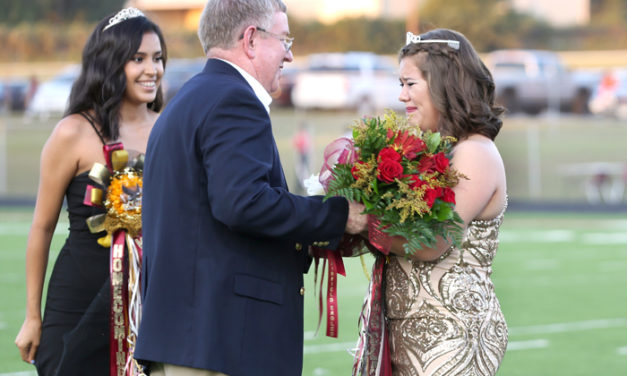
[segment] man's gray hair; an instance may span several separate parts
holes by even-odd
[[[208,0],[200,18],[198,30],[198,36],[205,53],[212,48],[217,47],[227,49],[231,48],[243,32],[245,28],[251,25],[269,29],[272,27],[272,18],[276,12],[286,12],[286,6],[282,0]]]

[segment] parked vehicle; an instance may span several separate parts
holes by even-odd
[[[198,73],[200,73],[204,67],[207,59],[172,59],[168,60],[164,75],[162,81],[162,90],[164,97],[164,102],[167,104],[181,87],[192,77]]]
[[[80,67],[78,64],[69,66],[56,76],[51,79],[40,84],[28,106],[27,111],[28,115],[43,117],[48,117],[52,115],[61,115],[66,109],[73,83],[77,79],[80,72]]]
[[[271,94],[273,99],[272,105],[285,106],[292,106],[292,91],[297,77],[300,71],[300,69],[291,62],[290,65],[286,66],[282,69],[281,75],[279,79],[279,89],[275,92]]]
[[[355,109],[364,114],[383,108],[403,109],[403,105],[398,99],[400,91],[397,68],[391,59],[368,52],[350,52],[346,53],[330,53],[314,54],[309,56],[306,69],[297,76],[292,91],[292,101],[295,107],[306,109]]]
[[[0,82],[0,109],[16,112],[20,112],[25,110],[29,85],[28,81],[21,79],[13,79],[4,82]]]
[[[612,116],[621,119],[627,119],[627,68],[619,68],[606,71],[595,89],[589,103],[590,111],[594,114]]]
[[[507,108],[511,112],[523,111],[528,113],[535,114],[547,109],[569,111],[577,113],[588,113],[587,103],[599,79],[599,72],[589,71],[571,71],[566,68],[556,53],[551,51],[529,50],[498,50],[487,54],[485,61],[493,75],[496,87],[496,101]]]

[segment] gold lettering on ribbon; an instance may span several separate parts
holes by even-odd
[[[126,362],[126,356],[124,352],[119,350],[116,354],[116,362],[118,373],[119,376],[123,376],[124,374],[124,370]]]
[[[113,329],[114,339],[117,343],[117,348],[115,354],[115,360],[118,376],[124,376],[127,356],[124,348],[126,337],[125,317],[123,297],[123,291],[122,287],[124,279],[123,269],[124,243],[113,243],[111,254],[111,275],[112,293]]]
[[[116,259],[121,260],[122,256],[123,258],[124,248],[124,244],[114,244],[112,252],[113,252],[113,258]],[[122,269],[120,268],[119,270],[121,271]]]
[[[122,273],[114,273],[111,277],[111,282],[113,286],[121,286],[123,282],[123,277]]]
[[[116,340],[123,339],[124,339],[125,335],[123,328],[122,326],[122,328],[118,325],[116,325],[114,329],[114,337]]]

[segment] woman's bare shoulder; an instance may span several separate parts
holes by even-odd
[[[501,164],[502,160],[500,153],[494,142],[490,139],[481,135],[473,135],[458,142],[453,149],[453,158],[456,160],[461,160],[479,162],[483,163],[490,162]]]
[[[87,131],[95,132],[85,118],[78,114],[71,114],[61,119],[56,125],[53,131],[52,135],[61,140],[75,142],[83,136],[88,134]]]

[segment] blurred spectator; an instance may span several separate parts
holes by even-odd
[[[304,190],[304,180],[308,178],[311,170],[310,165],[310,158],[312,150],[312,139],[309,130],[309,124],[305,122],[301,122],[298,132],[293,136],[292,141],[293,146],[297,153],[295,164],[295,170],[296,178],[298,183],[297,186],[300,191]]]
[[[617,94],[619,87],[619,80],[615,71],[613,70],[609,70],[604,73],[595,93],[589,104],[590,109],[592,113],[600,114],[601,113],[608,113],[617,106],[618,98]]]
[[[24,107],[27,108],[35,95],[38,89],[39,85],[39,81],[36,75],[32,75],[30,78],[28,87],[26,93],[25,98],[25,102]]]

